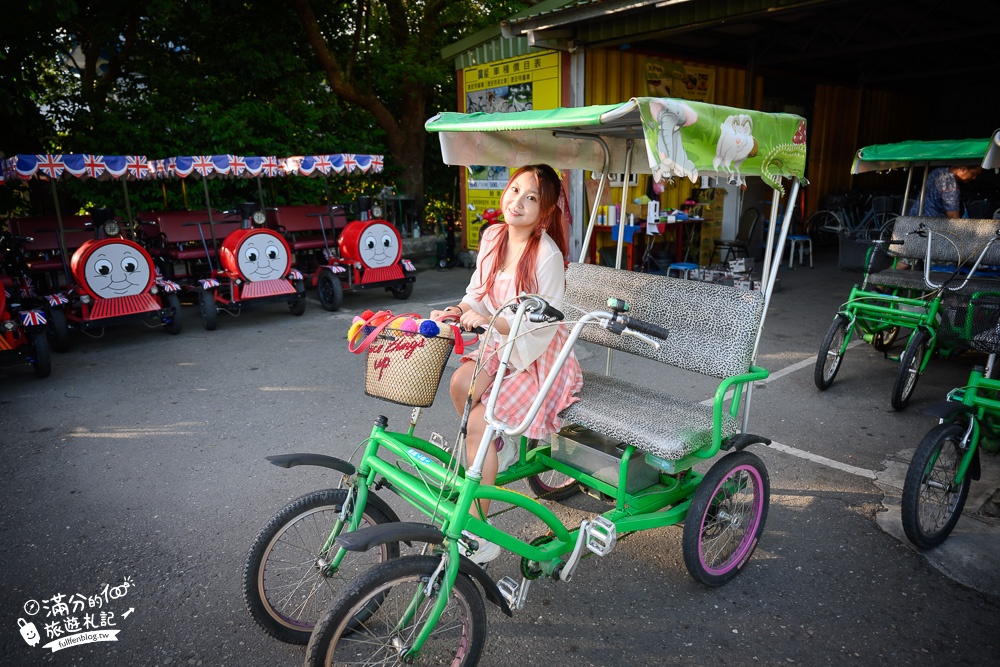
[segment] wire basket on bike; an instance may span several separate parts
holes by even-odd
[[[938,331],[939,342],[949,347],[970,348],[988,354],[1000,352],[1000,292],[979,292],[970,297],[958,296],[949,297],[941,304],[942,321]]]

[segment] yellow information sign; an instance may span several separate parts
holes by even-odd
[[[561,105],[561,54],[553,51],[544,51],[463,69],[463,92],[464,112],[502,113],[538,109],[553,109]],[[476,165],[470,167],[466,176],[466,245],[472,249],[478,249],[480,231],[483,225],[492,221],[500,202],[500,198],[509,178],[509,169],[504,165]]]

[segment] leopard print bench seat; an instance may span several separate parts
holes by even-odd
[[[585,327],[580,339],[722,380],[747,373],[753,358],[754,347],[763,312],[763,294],[725,286],[617,270],[601,266],[571,263],[567,269],[567,291],[564,300],[569,321],[573,319],[572,305],[585,311],[606,310],[608,297],[623,299],[630,305],[630,316],[666,327],[670,334],[658,350],[631,337],[615,335],[596,325]],[[738,422],[728,409],[723,409],[720,433],[713,433],[713,407],[620,379],[587,372],[578,400],[559,415],[568,423],[578,424],[668,460],[677,460],[738,433]]]
[[[903,216],[896,219],[891,237],[902,244],[888,246],[887,255],[912,265],[927,258],[927,238],[914,233],[921,224],[933,231],[930,256],[932,265],[952,265],[963,264],[971,268],[979,254],[990,239],[995,237],[1000,226],[1000,220],[932,218]],[[893,289],[930,290],[923,279],[923,272],[919,270],[884,269],[868,275],[866,285]],[[974,277],[957,293],[965,295],[980,291],[996,291],[1000,284],[996,279]],[[983,258],[982,265],[1000,266],[1000,240],[992,245]],[[948,273],[935,273],[931,278],[937,282],[947,277]],[[961,281],[965,277],[959,276],[954,280]],[[960,283],[952,281],[953,286]]]

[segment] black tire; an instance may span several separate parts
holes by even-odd
[[[209,290],[199,290],[199,311],[204,328],[208,331],[216,330],[218,318],[218,309],[214,299],[214,293]]]
[[[908,468],[904,483],[901,502],[901,520],[906,537],[918,548],[930,549],[938,546],[946,540],[960,518],[969,493],[971,477],[968,471],[956,490],[953,484],[963,453],[959,447],[966,427],[960,423],[944,423],[932,428],[918,445]]]
[[[766,521],[769,504],[769,476],[763,462],[755,455],[746,451],[738,451],[726,455],[712,466],[695,491],[684,524],[682,547],[684,560],[689,572],[694,579],[708,586],[720,586],[740,573],[755,550]]]
[[[48,332],[49,342],[52,350],[60,353],[68,351],[71,345],[69,328],[65,311],[61,308],[55,307],[48,312],[49,325]]]
[[[330,271],[326,270],[321,270],[317,280],[317,291],[319,300],[321,305],[325,310],[333,312],[340,309],[343,299],[343,289],[339,278]]]
[[[168,306],[173,309],[173,316],[164,320],[164,331],[171,335],[176,335],[180,333],[182,329],[181,312],[181,307],[179,298],[176,293],[170,293],[166,295]]]
[[[846,316],[838,314],[831,325],[820,348],[817,358],[814,373],[814,382],[818,389],[825,390],[831,386],[841,366],[843,355],[840,350],[843,346],[847,336],[848,320]]]
[[[319,565],[327,558],[322,548],[330,537],[347,495],[347,489],[325,489],[300,497],[278,512],[257,535],[247,555],[243,570],[243,595],[246,608],[256,623],[269,635],[281,641],[294,644],[306,644],[316,622],[334,599],[360,574],[375,564],[400,557],[399,542],[390,542],[363,553],[348,552],[336,573],[324,574]],[[360,527],[389,523],[393,520],[369,501],[364,511]]]
[[[33,350],[33,361],[30,363],[37,378],[47,378],[51,373],[51,355],[49,341],[46,333],[33,333],[29,336]]]
[[[895,326],[877,331],[873,336],[872,341],[872,345],[875,350],[882,352],[887,351],[897,339],[901,329],[899,326]]]
[[[344,663],[397,665],[405,663],[399,652],[408,648],[437,597],[423,598],[415,612],[412,606],[440,563],[441,556],[409,556],[384,563],[366,572],[334,603],[316,626],[306,650],[305,667],[322,667]],[[486,613],[481,593],[469,577],[460,573],[456,578],[449,601],[434,631],[422,648],[417,664],[446,664],[455,667],[476,665],[481,657],[486,635]],[[398,630],[403,616],[412,617]]]
[[[394,286],[387,288],[395,298],[402,300],[406,300],[412,295],[413,287],[413,282],[408,282],[400,286]]]
[[[567,499],[580,491],[580,486],[578,481],[555,471],[548,472],[526,478],[527,484],[537,497],[555,501]],[[528,451],[540,446],[547,446],[547,442],[530,439],[527,444]]]
[[[920,376],[920,367],[925,355],[930,335],[927,331],[920,329],[913,334],[907,344],[906,348],[900,358],[900,362],[891,397],[891,403],[894,410],[900,411],[906,408],[913,394]]]
[[[303,297],[300,297],[288,303],[290,312],[293,316],[299,316],[303,315],[306,309],[306,301]]]

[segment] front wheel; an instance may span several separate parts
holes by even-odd
[[[317,290],[319,301],[324,310],[331,311],[337,311],[341,306],[343,299],[343,289],[340,281],[338,277],[330,271],[326,270],[321,270],[317,279]]]
[[[917,330],[910,339],[900,359],[900,363],[891,398],[891,403],[894,410],[900,411],[906,408],[911,398],[920,375],[921,366],[925,356],[930,335],[927,331]]]
[[[168,334],[175,335],[179,334],[182,328],[181,321],[181,307],[179,298],[176,293],[171,293],[166,296],[168,306],[174,311],[172,317],[164,319],[164,329]]]
[[[394,297],[401,300],[406,300],[411,296],[413,289],[413,282],[408,282],[400,286],[393,286],[388,288]]]
[[[417,634],[425,627],[432,608],[441,595],[441,579],[431,582],[442,556],[411,556],[384,563],[368,571],[339,598],[317,624],[307,647],[305,665],[309,667],[324,667],[343,664],[390,665],[407,664],[469,666],[478,664],[485,642],[486,614],[482,596],[476,586],[466,575],[458,574],[450,593],[447,604],[417,656],[407,655]]]
[[[814,382],[818,389],[825,390],[831,386],[839,370],[843,356],[848,327],[848,320],[843,314],[837,314],[825,337],[818,354],[814,374]]]
[[[744,451],[729,453],[713,465],[696,489],[684,523],[682,550],[687,569],[694,579],[708,586],[720,586],[739,574],[755,550],[766,521],[769,504],[769,477],[763,462],[754,454]]]
[[[212,331],[216,329],[217,325],[218,309],[214,299],[214,293],[207,290],[201,290],[199,293],[199,306],[200,314],[204,328],[208,331]]]
[[[49,322],[49,341],[51,345],[51,349],[57,352],[65,352],[69,350],[70,346],[70,334],[66,314],[62,308],[54,307],[48,312]]]
[[[540,498],[555,501],[563,500],[576,494],[580,489],[579,482],[571,477],[554,470],[549,470],[543,473],[525,478],[529,488]],[[543,446],[548,446],[548,442],[532,439],[527,442],[527,451]]]
[[[945,541],[961,516],[970,489],[970,477],[968,473],[956,484],[957,471],[964,455],[960,445],[966,428],[961,423],[945,423],[932,428],[919,444],[912,458],[905,478],[901,502],[901,518],[904,531],[908,539],[918,548],[928,549],[936,547]]]
[[[47,378],[51,373],[51,357],[49,343],[46,333],[34,333],[29,335],[33,350],[33,361],[30,362],[37,378]]]
[[[290,313],[294,316],[299,316],[303,315],[306,309],[306,303],[305,298],[301,297],[289,302],[289,307]]]
[[[246,607],[254,621],[272,637],[292,644],[305,644],[322,613],[352,580],[375,564],[397,558],[399,553],[399,542],[389,542],[364,553],[348,552],[335,571],[329,563],[338,550],[331,543],[344,525],[338,523],[348,491],[344,489],[326,489],[298,498],[275,515],[258,534],[245,560],[243,571],[243,594]],[[388,523],[393,520],[369,501],[363,512],[359,528]]]

